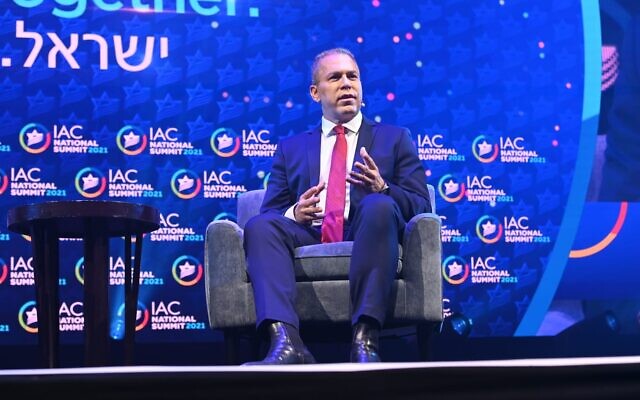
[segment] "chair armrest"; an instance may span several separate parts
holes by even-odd
[[[409,221],[405,229],[403,244],[403,266],[400,277],[405,280],[407,287],[407,301],[412,303],[408,309],[414,309],[416,314],[407,316],[413,319],[425,319],[433,321],[442,321],[442,277],[441,272],[442,254],[441,231],[441,218],[435,213],[423,213],[415,216]]]
[[[248,282],[246,270],[246,260],[243,245],[243,230],[234,222],[226,220],[211,221],[207,227],[205,238],[205,282],[207,287],[216,286],[229,286],[235,284]]]
[[[250,326],[254,325],[256,320],[254,306],[253,294],[247,272],[246,258],[243,243],[243,231],[236,222],[222,220],[210,222],[207,228],[205,238],[205,294],[210,328],[219,329]]]

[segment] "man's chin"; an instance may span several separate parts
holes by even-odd
[[[360,108],[355,105],[352,105],[348,106],[338,107],[338,113],[343,117],[347,117],[350,119],[358,113],[359,109]]]

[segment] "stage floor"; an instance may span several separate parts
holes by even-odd
[[[640,356],[623,357],[588,357],[440,362],[412,362],[364,364],[341,363],[287,366],[134,366],[85,368],[30,369],[0,370],[0,388],[5,398],[33,399],[55,397],[67,400],[76,399],[238,399],[359,399],[533,399],[545,398],[562,399],[640,399]]]

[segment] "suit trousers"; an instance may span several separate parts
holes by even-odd
[[[368,194],[356,205],[352,204],[353,209],[346,224],[344,239],[354,241],[349,272],[352,324],[355,324],[360,316],[364,315],[374,318],[383,326],[389,302],[393,280],[397,269],[399,253],[398,244],[401,240],[406,223],[397,204],[390,196],[382,194]],[[296,247],[320,243],[320,228],[301,224],[280,214],[269,212],[252,217],[246,224],[244,234],[244,246],[247,258],[248,272],[253,288],[258,328],[265,320],[274,320],[284,322],[299,328],[299,319],[295,309],[296,284],[294,269],[294,251]]]

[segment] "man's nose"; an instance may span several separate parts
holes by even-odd
[[[349,78],[345,75],[342,75],[341,80],[340,78],[341,86],[346,87],[344,86],[349,87],[351,86],[351,82]]]

